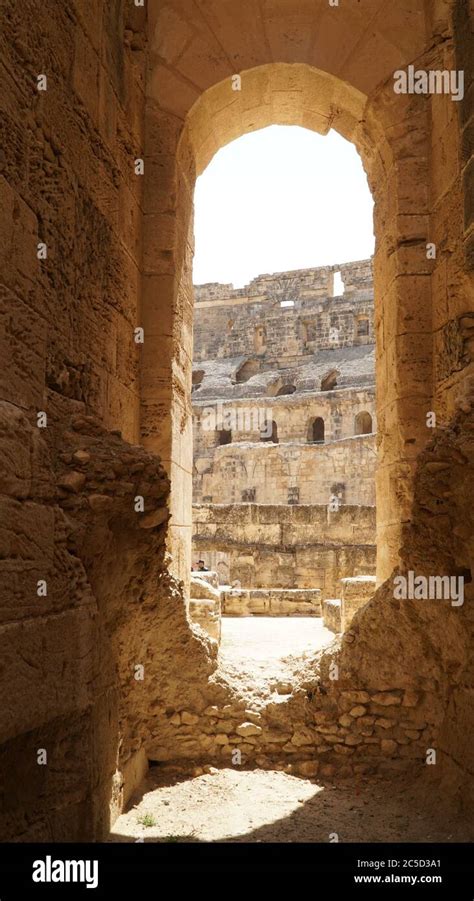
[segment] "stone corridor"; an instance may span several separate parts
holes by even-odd
[[[368,0],[331,6],[324,0],[144,0],[3,1],[0,9],[1,131],[0,220],[0,508],[0,717],[0,841],[81,842],[147,838],[191,835],[198,840],[324,840],[333,831],[349,842],[358,837],[468,838],[474,802],[474,589],[474,311],[473,21],[470,0]],[[360,409],[376,421],[377,435],[346,433],[350,415],[342,409],[330,437],[355,444],[376,485],[376,513],[370,484],[362,485],[360,503],[332,511],[310,485],[305,503],[299,505],[290,480],[274,519],[264,523],[251,498],[258,481],[238,482],[246,511],[224,528],[218,503],[201,504],[200,542],[219,532],[236,547],[250,521],[261,563],[271,575],[272,535],[286,533],[286,559],[295,558],[307,532],[306,569],[324,518],[331,546],[342,531],[363,529],[360,555],[375,588],[346,630],[296,662],[286,694],[277,689],[287,667],[275,669],[275,683],[242,678],[233,646],[219,656],[217,642],[189,617],[193,527],[193,201],[196,179],[221,147],[240,136],[272,124],[297,125],[325,135],[332,128],[356,146],[374,199],[373,320],[357,306],[374,333],[376,390],[360,396]],[[464,72],[465,91],[454,100],[447,91],[398,93],[394,74],[411,66],[427,72]],[[463,584],[463,603],[455,606],[449,597],[399,596],[395,587],[412,573]],[[289,430],[293,386],[274,382],[275,401]],[[335,373],[320,370],[316,389],[331,392]],[[326,448],[314,445],[297,458],[326,460]],[[141,827],[136,818],[149,813],[159,826]],[[230,374],[237,382],[254,370],[243,366]],[[266,447],[277,466],[277,440]],[[310,322],[303,340],[313,341]]]

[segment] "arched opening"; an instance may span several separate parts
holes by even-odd
[[[384,115],[370,103],[364,86],[344,82],[335,76],[303,64],[266,63],[241,73],[241,80],[246,90],[232,89],[227,78],[209,88],[188,112],[184,129],[180,135],[177,157],[181,189],[177,198],[180,220],[179,236],[187,235],[192,216],[192,191],[196,176],[201,173],[218,149],[238,137],[276,122],[302,125],[324,134],[332,127],[354,144],[363,158],[370,186],[377,199],[379,209],[390,208],[390,197],[408,198],[410,191],[411,177],[408,164],[395,167],[388,120],[396,124],[399,110],[393,88],[388,92],[389,106]],[[392,468],[386,455],[378,468],[377,477],[379,488],[378,527],[390,540],[385,541],[378,557],[379,576],[388,575],[398,559],[395,548],[401,546],[402,522],[407,520],[401,511],[398,523],[393,511],[400,508],[401,498],[393,483]],[[393,230],[390,218],[381,216],[374,224],[377,233],[376,306],[386,294],[390,308],[402,307],[404,298],[419,288],[418,270],[412,274],[401,264],[402,276],[392,283],[388,279],[389,269],[384,265],[388,252],[387,237]],[[385,429],[382,441],[390,442],[392,459],[395,446],[398,462],[408,461],[408,442],[416,432],[417,449],[423,447],[427,439],[426,428],[421,427],[412,404],[400,430],[390,417],[390,436]],[[385,379],[387,348],[391,345],[385,340],[377,361],[380,374],[379,397],[383,397],[385,406],[394,405],[400,410],[400,388]],[[189,294],[191,274],[183,243],[178,242],[176,261],[180,273],[173,284]],[[176,458],[176,485],[192,467],[183,467],[182,444],[174,450],[171,446],[163,456],[172,461]],[[146,347],[143,357],[145,408],[152,403],[146,388],[154,368],[146,362],[148,351]],[[346,294],[357,288],[357,278],[350,282],[344,264],[340,267]],[[407,368],[400,372],[407,400],[414,395]],[[417,346],[416,329],[405,332],[404,345]],[[413,156],[426,160],[428,153],[422,139]],[[306,103],[295,102],[295,97],[308,97],[311,111],[307,113]],[[154,245],[150,244],[149,264],[152,269]],[[427,364],[424,370],[428,385],[431,372]],[[248,111],[247,100],[252,96],[252,115]],[[430,309],[430,300],[426,289],[426,310]],[[428,404],[430,395],[427,386],[424,396]],[[171,307],[177,303],[177,299],[170,298]],[[176,433],[170,430],[171,444]],[[403,220],[397,219],[397,229]],[[177,504],[181,495],[178,488]],[[175,418],[181,415],[177,408]]]
[[[253,375],[259,372],[260,368],[259,362],[254,360],[246,360],[237,370],[235,376],[235,380],[238,384],[247,382]]]
[[[372,417],[368,411],[362,411],[357,414],[355,418],[354,433],[356,435],[372,434],[372,424]]]
[[[276,394],[277,397],[289,395],[293,394],[296,390],[296,385],[289,383],[282,385],[279,389]]]
[[[337,381],[339,374],[338,370],[333,370],[324,376],[321,380],[321,391],[331,391],[335,389],[337,385]]]
[[[322,444],[325,440],[325,425],[323,417],[317,417],[309,423],[307,435],[307,441],[311,444]]]
[[[227,409],[235,385],[234,396],[239,398],[236,414],[258,408],[266,414],[258,443],[267,445],[268,451],[257,450],[255,439],[240,425],[233,427],[234,453],[249,463],[242,478],[243,469],[225,472],[233,487],[223,484],[216,469],[205,477],[212,486],[201,490],[199,498],[213,496],[212,506],[227,503],[231,489],[236,508],[229,512],[227,531],[232,532],[240,514],[239,506],[253,504],[252,516],[258,521],[265,512],[267,525],[290,505],[297,519],[304,504],[333,503],[327,487],[337,468],[335,457],[339,450],[332,441],[323,455],[316,446],[326,443],[325,418],[329,417],[332,435],[340,437],[342,426],[332,415],[341,408],[334,397],[320,404],[327,414],[307,419],[308,403],[319,393],[322,374],[324,391],[336,390],[339,369],[330,362],[339,360],[339,348],[354,343],[353,324],[359,293],[363,291],[369,308],[372,297],[372,276],[370,259],[353,264],[292,269],[280,254],[278,262],[285,271],[277,272],[268,264],[244,281],[244,254],[235,246],[221,285],[216,280],[223,263],[222,253],[216,254],[216,271],[209,263],[226,227],[226,210],[232,210],[231,226],[239,232],[240,197],[226,197],[227,185],[220,179],[227,163],[229,184],[238,183],[242,157],[248,160],[249,148],[273,139],[276,154],[279,140],[288,140],[287,131],[298,140],[315,142],[309,168],[314,171],[315,150],[324,144],[335,152],[345,152],[355,160],[366,194],[371,200],[362,167],[352,147],[332,132],[328,139],[311,135],[304,129],[270,128],[229,143],[199,182],[196,200],[196,254],[203,280],[196,290],[195,333],[198,339],[197,354],[205,363],[208,376],[206,398],[214,388],[214,402],[224,397]],[[291,584],[295,590],[306,591],[292,551],[276,570],[267,559],[256,561],[246,536],[241,534],[234,544],[240,551],[231,550],[231,582],[236,576],[244,590],[252,588],[267,592],[274,587]],[[245,203],[245,222],[255,202],[255,219],[260,221],[261,194],[251,181],[251,167],[246,173],[249,194]],[[216,529],[212,554],[224,551],[223,528]],[[278,397],[279,430],[285,429],[281,440],[268,397]],[[331,206],[333,193],[316,195],[322,207]],[[357,501],[356,477],[350,475],[349,490]],[[201,447],[202,462],[211,458],[207,447]],[[224,638],[229,625],[225,610],[222,622]],[[219,223],[218,231],[210,241],[211,223]],[[340,222],[338,218],[334,241],[340,241]],[[265,241],[272,227],[262,222]],[[234,323],[230,337],[225,327],[230,319]],[[208,210],[205,206],[205,186],[210,193]],[[302,449],[301,434],[312,447]],[[207,356],[201,355],[205,333]],[[357,368],[353,366],[352,381],[356,384]],[[215,167],[217,186],[211,186]],[[223,515],[209,509],[207,516]],[[347,466],[354,472],[355,467],[348,459]],[[203,259],[201,247],[206,246],[207,253]],[[347,286],[344,302],[342,286]]]
[[[385,139],[384,130],[389,131],[388,121],[393,122],[389,93],[386,106],[366,108],[367,95],[353,93],[352,88],[330,79],[332,90],[330,100],[321,102],[324,107],[310,120],[326,129],[333,124],[355,142],[362,151],[372,185],[378,194],[377,202],[380,213],[377,220],[378,255],[376,267],[378,291],[376,302],[395,312],[384,324],[389,340],[397,338],[400,319],[410,331],[409,316],[404,320],[404,314],[412,301],[407,301],[404,307],[404,292],[409,285],[404,276],[407,270],[400,265],[400,277],[393,279],[394,264],[404,262],[399,255],[399,244],[393,242],[400,237],[401,220],[400,207],[405,208],[404,199],[408,197],[410,180],[404,169],[405,164],[401,146],[397,147],[396,166],[392,151]],[[239,135],[274,121],[280,110],[284,121],[296,121],[293,100],[299,81],[299,67],[290,66],[291,74],[276,66],[279,75],[274,82],[271,73],[259,71],[255,79],[249,74],[253,89],[250,109],[248,104],[249,94],[243,91],[241,96],[231,95],[228,82],[208,91],[202,104],[199,100],[186,122],[181,155],[183,202],[191,217],[192,188],[194,181],[194,165],[199,173],[218,148]],[[396,377],[392,384],[386,377],[388,352],[397,358],[390,343],[386,341],[382,344],[382,360],[378,362],[383,381],[382,388],[385,414],[383,436],[393,450],[389,461],[385,460],[379,474],[379,481],[386,490],[382,492],[385,518],[378,523],[383,542],[379,565],[381,574],[390,573],[401,546],[402,520],[397,520],[401,507],[393,477],[393,458],[399,463],[408,460],[406,440],[412,441],[408,449],[413,456],[413,433],[424,444],[410,406],[405,419],[401,417],[400,389],[404,398],[409,399],[411,385],[405,377],[407,367],[396,362]],[[185,299],[189,297],[186,269],[190,262],[184,242],[178,246],[183,265],[177,283],[187,289],[182,293]],[[352,281],[346,278],[346,269],[342,266],[347,294],[358,291],[359,280],[356,272]],[[404,352],[415,347],[414,336],[403,331]],[[186,241],[189,233],[189,217],[178,235]],[[252,563],[244,559],[245,572],[250,572]],[[323,96],[324,91],[315,90],[310,96]],[[334,91],[349,95],[340,97],[337,103]],[[305,108],[304,91],[299,116]],[[390,266],[384,267],[390,251]],[[416,281],[410,281],[410,288],[416,289]],[[380,305],[378,321],[383,320]],[[307,456],[311,456],[311,449],[306,448]],[[428,401],[428,390],[422,399]],[[341,346],[336,351],[341,359]],[[321,365],[315,381],[320,378]],[[339,521],[336,513],[332,520]]]
[[[344,279],[348,286],[347,297],[333,296],[333,266],[291,269],[281,252],[277,261],[284,271],[273,272],[268,264],[245,278],[249,261],[236,243],[228,257],[221,284],[216,280],[223,265],[223,253],[214,253],[226,228],[239,231],[240,216],[260,222],[262,252],[266,252],[272,225],[262,217],[269,206],[261,188],[267,174],[258,169],[262,146],[272,153],[273,166],[281,143],[293,140],[301,155],[300,165],[314,171],[316,153],[345,153],[358,167],[353,179],[360,178],[370,203],[370,195],[360,161],[351,146],[333,133],[326,139],[302,129],[269,128],[233,141],[216,156],[200,180],[195,200],[197,270],[205,281],[196,287],[195,321],[196,352],[208,374],[205,399],[218,405],[223,398],[230,413],[232,396],[238,400],[233,411],[240,423],[233,426],[233,458],[246,464],[233,470],[213,467],[212,454],[203,441],[197,449],[201,469],[210,464],[206,479],[210,487],[200,489],[195,511],[194,545],[198,547],[204,506],[210,519],[224,515],[213,507],[228,505],[232,496],[233,508],[226,512],[226,524],[209,533],[206,544],[214,556],[228,550],[231,563],[231,583],[236,576],[244,591],[254,589],[263,592],[263,609],[268,612],[271,592],[290,584],[295,591],[311,591],[292,549],[279,566],[272,566],[267,551],[260,548],[260,558],[255,560],[251,526],[239,529],[239,518],[250,514],[255,525],[261,521],[279,536],[288,507],[294,508],[289,523],[306,513],[308,524],[321,515],[313,506],[341,504],[342,493],[332,496],[328,487],[338,470],[348,470],[348,495],[353,503],[353,528],[358,529],[359,508],[365,499],[359,492],[357,462],[349,458],[360,450],[360,443],[350,442],[343,450],[332,440],[323,451],[316,446],[325,444],[325,420],[329,419],[332,439],[352,432],[353,416],[346,415],[356,396],[320,399],[320,377],[325,375],[327,388],[335,388],[339,367],[330,364],[340,359],[339,348],[346,346],[349,366],[354,343],[353,318],[359,311],[362,292],[369,310],[373,296],[371,259],[344,264]],[[257,443],[239,417],[257,410],[266,417]],[[327,232],[326,206],[332,204],[333,192],[316,195],[322,206],[315,215],[323,218]],[[335,565],[331,557],[326,572],[311,576],[314,587],[334,577]],[[292,177],[280,166],[271,186],[272,193]],[[339,558],[351,566],[351,548],[345,553],[346,537],[342,534]],[[227,605],[222,613],[222,633],[224,641],[231,627]],[[299,245],[298,227],[294,223],[286,243]],[[295,609],[281,598],[277,609],[292,617]],[[340,220],[334,230],[334,256],[339,255]],[[358,367],[356,362],[349,371],[353,385],[357,386]],[[305,142],[312,143],[311,159],[305,160]],[[310,410],[322,408],[325,414],[309,419]],[[280,436],[269,397],[278,397],[273,407],[277,413]],[[230,318],[235,325],[229,337],[224,327]],[[318,540],[325,542],[325,526],[318,528]],[[361,209],[356,203],[347,213],[348,219]],[[303,611],[311,613],[311,602],[303,599]],[[374,377],[368,364],[362,380]],[[374,479],[371,466],[366,467],[366,480]],[[334,178],[339,185],[340,169],[335,163]],[[334,348],[331,333],[341,333]],[[323,165],[326,183],[332,179]],[[255,166],[258,183],[251,183]],[[239,610],[237,597],[230,610]],[[213,503],[203,504],[203,498],[211,497]],[[315,531],[309,524],[310,542]],[[249,157],[253,147],[256,161]],[[241,196],[234,194],[235,182]],[[242,610],[247,602],[240,596]],[[310,337],[314,347],[306,348]]]

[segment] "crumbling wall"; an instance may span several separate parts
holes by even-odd
[[[194,760],[235,765],[235,751],[241,751],[241,766],[273,766],[291,763],[295,772],[312,776],[348,776],[371,772],[419,774],[436,794],[436,804],[471,810],[473,799],[469,778],[473,765],[469,736],[472,725],[473,666],[472,662],[473,628],[472,602],[473,526],[470,499],[474,476],[474,415],[467,401],[449,429],[437,431],[418,463],[413,521],[405,527],[406,571],[396,571],[355,615],[348,632],[296,670],[291,685],[269,684],[267,694],[251,699],[234,674],[219,667],[202,689],[201,699],[195,708],[176,707],[161,731],[162,742],[152,750],[158,761]],[[398,598],[396,577],[407,574],[410,567],[416,575],[444,574],[464,578],[464,604],[451,603],[453,599]]]
[[[180,588],[162,572],[162,527],[140,528],[138,515],[129,512],[142,482],[163,481],[155,460],[129,442],[138,440],[138,354],[133,327],[145,325],[141,374],[141,437],[167,461],[174,485],[174,566],[183,574],[189,570],[191,490],[192,195],[195,176],[224,141],[279,119],[325,132],[333,126],[360,148],[376,198],[375,216],[380,456],[380,577],[387,578],[398,563],[445,572],[472,570],[472,415],[454,416],[456,392],[466,383],[472,356],[469,316],[472,309],[472,164],[468,144],[472,97],[470,71],[461,105],[446,97],[395,96],[392,64],[447,68],[468,64],[469,2],[380,6],[370,30],[361,3],[349,18],[326,8],[314,22],[314,40],[309,40],[304,4],[294,2],[294,29],[279,28],[267,17],[254,24],[251,4],[238,4],[211,28],[195,6],[179,4],[169,41],[169,7],[150,0],[148,29],[141,9],[119,2],[4,0],[1,11],[2,95],[1,311],[3,328],[1,397],[3,474],[2,605],[2,838],[96,839],[106,833],[113,772],[133,760],[141,741],[148,758],[183,760],[198,754],[225,761],[239,736],[244,756],[274,747],[274,726],[284,754],[299,754],[334,773],[380,765],[426,769],[426,747],[439,750],[441,797],[473,801],[467,781],[473,770],[470,732],[472,704],[471,606],[396,601],[389,581],[356,617],[338,656],[328,650],[284,703],[265,708],[271,736],[253,720],[263,716],[215,668],[215,647],[187,625]],[[427,456],[422,451],[431,438],[425,416],[432,410],[443,428]],[[144,44],[150,35],[146,139],[144,147]],[[133,163],[145,156],[145,197]],[[347,46],[345,82],[338,78],[342,45]],[[232,92],[231,76],[242,71],[244,91]],[[49,414],[44,436],[38,431],[38,411]],[[141,219],[145,210],[146,230],[141,273]],[[153,516],[165,501],[151,490]],[[126,474],[112,480],[113,464],[126,466]],[[37,91],[39,74],[47,75],[48,90]],[[437,246],[436,259],[426,257],[428,241]],[[45,571],[48,595],[37,594]],[[135,679],[135,665],[144,666],[144,680]],[[337,25],[329,31],[326,17],[338,15]],[[38,762],[38,749],[47,753],[47,766]],[[103,428],[123,430],[123,439]],[[120,751],[120,722],[126,738]]]
[[[146,744],[157,731],[157,718],[178,696],[192,703],[215,666],[216,650],[200,631],[193,632],[188,623],[181,586],[170,577],[164,560],[169,481],[158,458],[124,441],[118,431],[109,432],[80,404],[50,392],[46,397],[50,427],[40,430],[15,405],[2,404],[2,492],[6,518],[3,532],[2,577],[4,612],[1,632],[2,658],[5,662],[0,761],[6,788],[0,825],[1,838],[81,840],[108,834],[109,806],[114,817],[133,787],[133,766],[146,767]],[[40,751],[47,752],[43,766],[37,756]]]
[[[1,124],[2,174],[0,181],[0,297],[2,372],[0,379],[2,528],[0,553],[2,673],[1,677],[0,758],[2,781],[0,838],[78,840],[104,837],[108,832],[110,802],[115,811],[143,742],[160,678],[150,679],[150,637],[157,621],[165,651],[153,657],[165,681],[175,679],[166,649],[166,622],[175,618],[170,634],[192,640],[180,587],[167,577],[164,559],[168,482],[158,459],[134,444],[139,436],[139,349],[134,330],[140,325],[141,263],[141,178],[136,175],[135,160],[143,155],[145,47],[145,11],[130,3],[75,0],[68,3],[5,0],[0,12],[0,42],[3,83]],[[135,512],[134,498],[143,493],[144,513]],[[137,682],[135,667],[144,665],[145,679]]]
[[[319,349],[374,342],[373,283],[371,261],[365,260],[356,263],[259,276],[242,289],[216,284],[197,286],[194,319],[194,361],[200,361],[252,353],[263,361],[314,353]],[[333,299],[333,277],[335,271],[341,271],[344,284],[344,293]],[[368,319],[368,334],[363,339],[357,335],[357,323],[360,316]],[[263,328],[263,341],[256,342],[256,331]],[[281,308],[281,302],[292,301],[293,306]]]

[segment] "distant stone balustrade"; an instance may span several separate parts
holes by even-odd
[[[276,589],[231,589],[223,592],[222,607],[223,614],[235,616],[262,615],[269,616],[321,616],[321,589]]]

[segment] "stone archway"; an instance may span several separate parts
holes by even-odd
[[[323,444],[325,440],[325,426],[324,419],[320,416],[311,419],[308,424],[307,433],[307,443],[313,443]]]
[[[426,415],[434,411],[437,422],[447,428],[455,413],[457,395],[465,392],[470,350],[462,355],[468,339],[466,311],[473,296],[468,270],[472,244],[462,219],[463,195],[459,113],[464,126],[469,120],[469,100],[454,105],[449,96],[396,95],[393,90],[393,72],[410,64],[427,69],[453,67],[465,54],[460,36],[466,21],[462,1],[431,8],[420,0],[409,7],[372,3],[370,16],[365,2],[343,17],[324,3],[316,11],[300,1],[273,17],[268,11],[254,19],[248,4],[192,13],[187,20],[181,8],[172,11],[174,41],[163,39],[163,22],[170,13],[153,6],[150,19],[150,71],[147,106],[143,322],[152,339],[142,356],[141,424],[144,444],[162,455],[172,477],[174,522],[168,540],[174,554],[174,571],[186,575],[190,527],[182,503],[190,484],[191,466],[184,449],[190,447],[188,389],[192,332],[192,206],[195,179],[222,145],[247,132],[271,124],[297,124],[325,133],[332,127],[357,146],[375,199],[375,273],[379,451],[377,482],[378,581],[387,580],[397,566],[408,569],[414,560],[407,537],[416,523],[414,496],[425,447],[432,437]],[[394,707],[419,703],[412,687],[420,679],[403,665],[404,653],[410,661],[425,625],[411,607],[395,610],[388,583],[358,617],[356,631],[341,649],[348,693],[357,684],[363,704],[370,699],[369,684],[389,692]],[[432,722],[442,720],[443,690],[431,703]],[[396,646],[388,648],[385,624],[388,610],[397,638]],[[434,614],[432,641],[441,656],[441,621]],[[321,678],[329,686],[331,660],[322,661]],[[435,258],[425,253],[430,242],[441,250]],[[458,624],[459,650],[463,645],[462,624]],[[158,417],[166,409],[165,423],[158,428]],[[428,539],[423,547],[431,561]],[[379,670],[374,655],[385,662]],[[408,695],[397,694],[402,684]]]
[[[361,435],[370,434],[372,431],[372,417],[368,411],[361,411],[356,415],[354,423],[354,435]]]
[[[381,438],[378,486],[379,581],[385,579],[399,562],[402,539],[401,525],[409,516],[415,458],[430,436],[419,410],[432,407],[430,336],[427,329],[431,316],[430,262],[420,262],[406,236],[414,215],[413,180],[427,177],[426,156],[429,137],[427,116],[413,98],[396,96],[390,80],[370,99],[358,86],[299,62],[266,64],[241,72],[240,91],[234,91],[230,76],[205,90],[188,111],[185,119],[173,117],[172,153],[169,160],[169,182],[175,206],[166,213],[151,213],[145,219],[144,247],[147,275],[142,313],[145,330],[153,336],[152,347],[144,348],[142,371],[142,427],[145,446],[160,453],[168,466],[172,484],[172,506],[180,508],[170,535],[176,574],[185,579],[189,560],[190,511],[183,510],[181,498],[190,496],[191,460],[189,383],[192,340],[192,200],[195,179],[219,148],[241,134],[272,124],[299,124],[324,134],[332,127],[355,144],[361,155],[375,202],[376,253],[374,262],[379,400],[378,416]],[[151,173],[156,173],[158,114],[154,92],[159,82],[158,74],[151,84],[148,148]],[[153,423],[164,383],[170,403],[167,426],[157,436]],[[424,223],[417,240],[420,248],[428,239],[427,193],[419,192],[417,222]],[[155,354],[160,341],[157,313],[163,306],[167,310],[166,354]],[[148,205],[162,209],[162,189],[150,176],[147,187]],[[417,358],[416,385],[412,368],[404,364],[408,357]],[[420,328],[428,347],[420,356]],[[422,297],[423,303],[414,317],[412,307]],[[411,121],[416,116],[417,130],[411,137]],[[406,487],[402,495],[398,488],[401,479]],[[168,359],[165,373],[162,361]]]
[[[6,361],[2,384],[3,506],[12,534],[6,534],[4,648],[2,759],[7,779],[16,774],[1,827],[4,837],[80,840],[106,836],[111,793],[116,813],[150,759],[222,758],[210,724],[214,706],[235,700],[228,685],[212,683],[216,650],[189,626],[185,589],[168,574],[162,536],[166,533],[175,575],[189,576],[191,489],[192,204],[195,178],[220,146],[246,132],[272,123],[297,124],[324,133],[333,127],[358,147],[375,200],[375,264],[379,455],[378,492],[379,587],[338,646],[313,663],[314,680],[277,707],[294,726],[300,754],[319,756],[324,734],[337,734],[345,754],[323,751],[323,776],[346,769],[351,758],[358,766],[424,769],[426,747],[437,748],[447,797],[474,802],[466,783],[474,768],[469,734],[473,727],[472,605],[473,357],[473,239],[470,49],[471,15],[467,0],[399,3],[371,0],[331,7],[325,0],[276,0],[263,4],[225,0],[148,0],[140,9],[135,3],[26,2],[2,7],[2,55],[8,86],[5,96],[5,169],[1,184],[5,239],[2,270]],[[466,576],[464,606],[396,600],[390,578],[396,563],[405,569]],[[394,95],[393,71],[410,65],[420,69],[466,69],[466,97],[455,104],[448,95]],[[362,758],[351,711],[375,719],[372,751]],[[236,736],[250,735],[245,698],[232,721]],[[34,756],[46,744],[53,757],[46,784]],[[48,68],[48,92],[33,89],[38,59]],[[160,455],[172,479],[171,526],[167,518],[167,481],[154,453]],[[201,510],[201,542],[224,522],[208,522]],[[47,412],[50,426],[41,433],[36,416]],[[143,518],[136,517],[136,498],[146,500]],[[37,595],[38,580],[49,582],[47,595]],[[144,344],[134,341],[136,328],[144,330]]]

